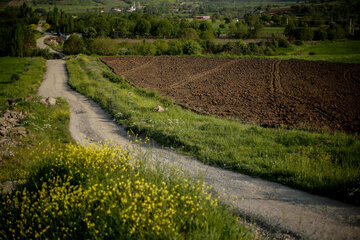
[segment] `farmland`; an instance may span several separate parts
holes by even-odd
[[[316,130],[327,128],[353,133],[359,133],[360,127],[360,111],[357,106],[360,95],[360,66],[356,64],[345,64],[321,62],[311,62],[292,60],[249,59],[182,57],[112,57],[101,59],[113,69],[116,74],[123,76],[135,86],[156,91],[163,95],[173,99],[176,103],[201,113],[239,119],[243,122],[259,124],[263,126],[281,126],[302,128]]]

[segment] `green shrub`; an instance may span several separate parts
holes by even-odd
[[[109,56],[110,55],[116,55],[116,54],[118,50],[117,44],[114,40],[107,38],[97,38],[99,39],[94,39],[93,43],[92,41],[90,52],[92,53],[96,53],[96,54]]]
[[[63,50],[65,54],[72,55],[73,55],[85,52],[84,51],[84,44],[82,39],[76,34],[72,34],[64,43]]]
[[[183,53],[187,55],[197,55],[201,54],[202,49],[198,42],[196,42],[191,40],[189,41],[184,42],[183,47]]]
[[[166,55],[169,49],[168,43],[164,40],[157,40],[153,43],[156,48],[156,55]]]
[[[182,46],[181,42],[177,40],[170,40],[168,43],[168,54],[171,55],[181,55],[183,53]]]
[[[282,48],[286,48],[290,46],[290,45],[289,41],[285,38],[279,38],[278,41],[278,46]]]
[[[155,45],[150,42],[148,42],[144,40],[143,42],[135,44],[134,49],[135,47],[135,51],[138,55],[147,56],[153,56],[155,55],[157,50],[155,46]]]

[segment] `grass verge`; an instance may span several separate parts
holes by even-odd
[[[35,147],[40,148],[38,153],[46,147],[44,143],[51,143],[57,146],[61,146],[65,143],[72,142],[68,129],[69,119],[69,107],[66,101],[58,98],[56,106],[48,107],[38,102],[39,98],[35,96],[40,85],[45,71],[45,60],[42,58],[15,58],[5,57],[0,59],[0,117],[6,109],[18,112],[26,112],[25,118],[20,121],[20,126],[25,128],[28,133],[25,137],[17,136],[12,137],[8,135],[1,136],[0,151],[0,183],[11,180],[20,180],[26,177],[27,173],[36,162],[36,154],[30,157],[29,152]],[[7,104],[9,99],[14,102],[10,106]],[[14,140],[16,142],[10,143]]]
[[[26,183],[17,190],[7,195],[0,195],[0,231],[0,235],[6,239],[19,238],[103,239],[254,239],[254,234],[238,223],[239,219],[225,207],[218,205],[218,200],[213,198],[209,189],[200,181],[187,178],[176,174],[174,169],[171,173],[171,178],[159,168],[155,170],[150,170],[143,161],[132,159],[125,149],[105,145],[100,147],[95,145],[84,147],[77,145],[69,144],[61,152],[57,147],[51,148],[41,156],[39,168],[28,176]]]
[[[94,57],[78,56],[67,60],[67,67],[70,78],[69,84],[79,92],[93,99],[110,112],[120,124],[124,124],[133,131],[152,138],[163,145],[175,147],[182,151],[192,155],[205,163],[239,172],[261,177],[312,192],[329,196],[354,203],[359,204],[360,194],[360,141],[354,137],[342,133],[312,132],[294,129],[274,129],[264,128],[254,125],[245,125],[235,121],[199,115],[175,105],[169,100],[161,97],[156,93],[134,88],[118,77],[118,82],[113,80],[116,76],[109,78],[109,69]],[[169,109],[165,112],[159,113],[152,110],[157,104]]]

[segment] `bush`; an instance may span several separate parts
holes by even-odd
[[[84,52],[84,44],[82,39],[76,34],[73,34],[64,42],[63,51],[65,54],[72,55],[82,53]]]
[[[135,48],[136,53],[143,56],[153,56],[155,55],[157,50],[155,46],[155,45],[150,42],[148,42],[144,40],[143,42],[135,44],[134,48]]]
[[[289,47],[290,45],[289,41],[288,40],[284,38],[280,38],[279,40],[278,38],[278,47],[285,48]]]
[[[156,55],[166,55],[168,51],[169,47],[167,42],[164,40],[157,40],[153,43],[156,48]]]
[[[117,48],[117,44],[114,40],[107,38],[98,38],[93,41],[91,45],[92,47],[90,50],[91,53],[95,53],[101,55],[107,55],[105,56],[112,55],[116,55],[118,49]]]
[[[200,45],[196,42],[191,40],[189,41],[184,42],[183,47],[183,53],[187,55],[196,55],[201,54],[202,49]]]
[[[168,44],[168,54],[171,55],[181,55],[183,53],[182,50],[182,45],[180,41],[176,40],[170,40]]]

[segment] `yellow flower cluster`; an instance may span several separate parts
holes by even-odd
[[[204,220],[208,209],[217,205],[217,199],[211,200],[211,196],[204,184],[199,181],[191,182],[187,179],[176,178],[167,180],[167,177],[145,168],[141,162],[130,159],[130,155],[126,150],[119,147],[112,147],[107,142],[100,146],[95,144],[85,147],[71,144],[62,152],[56,154],[52,148],[43,157],[51,159],[48,164],[28,178],[27,187],[7,195],[4,200],[0,200],[0,222],[6,224],[7,229],[0,229],[5,232],[5,236],[15,239],[26,238],[110,238],[119,235],[137,239],[152,238],[164,239],[169,237],[178,238]]]

